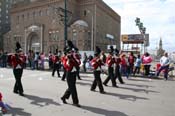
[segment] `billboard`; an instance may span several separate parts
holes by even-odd
[[[145,35],[141,34],[124,34],[126,35],[122,35],[121,40],[124,44],[127,43],[128,44],[130,43],[133,44],[131,43],[136,44],[145,44],[145,46],[149,46],[149,34],[143,34]]]

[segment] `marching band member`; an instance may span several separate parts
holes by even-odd
[[[72,95],[73,105],[78,106],[76,107],[80,107],[77,93],[76,86],[76,73],[77,75],[76,67],[79,65],[74,55],[73,49],[75,49],[75,48],[71,41],[67,41],[68,46],[66,50],[67,52],[67,54],[63,64],[66,70],[66,78],[68,86],[68,88],[65,92],[63,96],[62,95],[61,100],[64,101],[62,102],[66,104],[67,103],[66,100],[67,99],[71,96],[69,95]]]
[[[121,84],[124,84],[124,82],[122,78],[122,76],[120,70],[120,66],[121,60],[119,56],[119,52],[116,48],[115,51],[115,68],[114,75],[115,81],[117,77],[119,81]]]
[[[99,47],[97,45],[96,47],[96,51],[94,55],[96,56],[91,60],[91,64],[94,70],[93,73],[94,71],[94,80],[91,87],[91,91],[95,91],[96,86],[98,85],[100,92],[101,93],[103,94],[106,93],[104,90],[101,79],[100,75],[101,73],[101,66],[104,65],[101,59],[100,58],[100,53],[101,51]]]
[[[107,84],[111,78],[112,84],[113,87],[119,87],[116,85],[116,81],[114,77],[114,67],[115,59],[113,55],[113,50],[114,52],[113,46],[110,46],[111,51],[110,52],[106,60],[106,63],[108,67],[108,76],[103,83],[106,87],[107,85]]]
[[[18,41],[16,44],[17,49],[16,47],[16,53],[11,56],[11,63],[13,67],[13,73],[16,81],[15,84],[13,92],[15,93],[19,93],[19,95],[24,96],[23,91],[24,93],[22,84],[21,80],[23,72],[24,65],[26,60],[26,58],[22,52],[21,46]]]
[[[59,71],[60,66],[61,64],[59,56],[56,54],[52,56],[53,68],[52,74],[53,78],[56,70],[57,72],[58,77],[61,77]]]

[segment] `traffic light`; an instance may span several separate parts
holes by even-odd
[[[143,23],[140,23],[139,25],[139,29],[142,30],[143,28]]]
[[[140,22],[140,18],[136,17],[135,23],[136,21],[136,26],[139,26]]]
[[[142,32],[144,35],[146,33],[146,29],[147,28],[143,27]]]

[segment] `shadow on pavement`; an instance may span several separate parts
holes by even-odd
[[[151,92],[154,93],[161,93],[159,92],[145,89],[142,89],[133,88],[125,87],[119,87],[119,89],[122,89],[131,90],[135,92],[143,92],[147,93],[147,94]]]
[[[127,95],[114,93],[107,92],[107,93],[103,95],[108,95],[112,96],[117,97],[120,99],[132,101],[135,101],[139,99],[140,100],[150,100],[148,98],[140,97],[139,97],[132,95]]]
[[[106,116],[129,116],[125,114],[125,113],[117,111],[112,111],[104,109],[94,107],[88,106],[82,106],[81,108],[88,111],[98,114]]]
[[[147,82],[151,82],[148,80],[144,80],[140,78],[131,78],[127,79],[130,81],[134,81]]]
[[[92,84],[93,80],[90,80],[82,78],[81,82],[82,81],[84,81],[91,82]]]
[[[91,83],[87,83],[80,81],[82,82],[77,82],[75,83],[83,86],[91,86],[93,84]]]
[[[8,114],[12,116],[31,116],[33,114],[25,112],[24,109],[20,108],[12,107],[8,105],[8,106],[10,110],[5,114]]]
[[[123,85],[126,85],[138,87],[145,87],[143,88],[155,87],[153,86],[147,85],[143,85],[133,84],[132,84],[127,83]]]
[[[24,97],[30,100],[31,100],[31,104],[42,107],[50,105],[54,105],[59,106],[60,104],[56,102],[55,102],[51,99],[47,98],[43,98],[36,96],[32,95],[28,95],[26,93]]]

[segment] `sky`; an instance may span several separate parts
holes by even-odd
[[[137,17],[139,17],[145,28],[146,26],[146,33],[149,33],[150,47],[149,45],[148,49],[156,49],[158,46],[160,39],[161,38],[162,38],[163,44],[163,49],[167,51],[171,52],[175,51],[175,4],[175,0],[102,0],[107,4],[116,12],[121,16],[121,34],[137,34],[141,32],[139,30],[135,23],[136,16]]]

